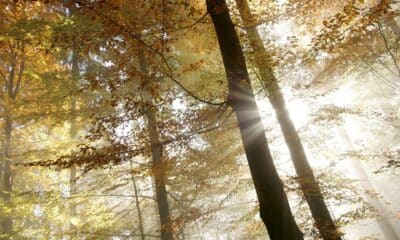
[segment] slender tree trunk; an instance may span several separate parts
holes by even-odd
[[[9,111],[5,119],[5,129],[4,127],[5,134],[5,138],[6,138],[4,146],[4,159],[2,163],[2,184],[1,195],[4,202],[5,206],[9,208],[11,203],[12,181],[12,174],[10,157],[11,155],[11,150],[12,130],[13,126],[12,117]],[[2,233],[6,236],[8,236],[3,239],[8,239],[12,235],[13,231],[12,220],[10,214],[5,214],[7,215],[1,217],[1,223]]]
[[[71,96],[71,123],[70,136],[72,140],[74,140],[76,136],[76,98],[73,96]],[[69,170],[69,187],[70,195],[71,197],[76,194],[76,178],[77,180],[76,172],[76,168],[75,166],[71,166]],[[73,199],[72,197],[69,203],[69,213],[71,218],[76,218],[77,216],[77,208],[76,204]],[[69,227],[71,233],[76,231],[77,229],[73,222],[70,222]]]
[[[274,109],[286,143],[288,147],[294,166],[299,179],[299,183],[306,199],[317,227],[324,240],[336,240],[341,239],[340,234],[334,222],[331,217],[328,209],[326,205],[318,183],[314,176],[312,169],[309,164],[299,136],[286,108],[284,97],[270,65],[270,57],[266,50],[256,27],[249,27],[246,31],[254,56],[254,62],[259,71],[263,85],[268,94],[269,99]],[[240,13],[241,17],[246,26],[251,26],[254,22],[247,0],[235,0]]]
[[[152,162],[154,173],[154,180],[155,184],[156,198],[159,214],[161,227],[161,240],[173,240],[173,235],[172,230],[170,226],[171,221],[166,187],[166,179],[162,156],[162,146],[160,142],[157,128],[156,117],[156,110],[153,104],[153,97],[148,89],[149,83],[146,83],[144,89],[142,89],[144,98],[144,103],[146,107],[145,117],[146,117],[150,141],[152,156]],[[147,73],[147,67],[143,51],[139,51],[139,59],[140,69],[143,73]]]
[[[260,207],[260,215],[266,226],[271,240],[292,240],[303,239],[303,235],[296,224],[290,208],[288,200],[284,190],[283,184],[280,179],[275,168],[267,143],[264,130],[251,86],[241,46],[233,24],[230,18],[228,9],[224,0],[206,0],[208,12],[211,16],[217,36],[223,60],[229,87],[229,95],[228,100],[236,115],[238,122],[246,155],[257,194]]]
[[[2,177],[2,184],[0,194],[4,202],[5,206],[9,208],[11,203],[12,181],[13,176],[11,167],[11,163],[10,159],[12,150],[12,141],[13,119],[11,107],[12,106],[8,105],[4,107],[5,111],[5,120],[4,131],[5,135],[4,154],[4,158],[1,163]],[[5,86],[6,92],[11,103],[15,101],[18,90],[18,88],[15,88],[15,78],[17,66],[17,54],[12,52],[12,58],[11,67],[9,73],[8,80]],[[13,233],[13,227],[11,214],[8,213],[1,217],[1,234],[7,236],[2,239],[7,239],[11,237]],[[19,69],[19,77],[18,75],[17,85],[20,84],[21,77],[24,70],[24,61],[22,58],[22,62]]]
[[[388,212],[380,200],[376,195],[376,192],[367,173],[364,168],[360,160],[353,158],[349,158],[350,165],[354,174],[358,181],[363,191],[362,195],[366,202],[370,204],[374,208],[378,211],[380,217],[376,219],[381,231],[384,236],[386,240],[396,240],[400,239],[391,223],[388,218]],[[339,135],[345,144],[348,151],[353,151],[355,150],[351,140],[347,132],[343,127],[339,131]]]
[[[77,135],[77,128],[76,124],[77,120],[77,111],[76,107],[77,101],[75,93],[71,93],[70,106],[71,110],[70,115],[70,136],[72,141],[74,141]],[[71,72],[72,86],[77,86],[79,79],[79,60],[76,45],[74,41],[72,52],[72,67]],[[70,188],[70,196],[76,195],[76,167],[71,165],[70,170],[69,186]],[[71,218],[77,218],[77,207],[75,202],[71,199],[69,209]],[[77,230],[76,226],[70,221],[69,227],[71,232],[73,232]],[[72,89],[75,90],[75,88]]]
[[[140,207],[140,200],[138,195],[138,191],[135,177],[133,172],[131,171],[131,178],[134,192],[135,198],[135,206],[137,211],[139,223],[139,228],[141,240],[145,240],[145,236],[144,231],[142,213]],[[133,166],[132,161],[130,161],[130,165],[131,169],[132,171],[133,170]]]

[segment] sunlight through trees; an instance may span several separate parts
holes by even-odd
[[[330,240],[349,239],[400,239],[400,148],[398,143],[400,138],[400,2],[393,0],[269,0],[154,0],[142,1],[114,0],[14,1],[2,0],[0,8],[0,239],[107,239],[174,240],[269,239],[273,240],[318,239]]]

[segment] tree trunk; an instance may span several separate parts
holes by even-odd
[[[2,163],[2,184],[1,195],[5,205],[8,209],[10,206],[11,201],[12,183],[12,174],[10,157],[11,155],[11,148],[12,130],[13,126],[12,117],[9,111],[5,118],[5,136],[6,138],[4,146],[4,159]],[[13,231],[12,220],[10,214],[6,214],[1,217],[1,226],[2,232],[1,234],[7,236],[3,239],[8,239],[12,235]]]
[[[386,240],[395,240],[400,239],[395,230],[390,222],[387,218],[388,212],[380,200],[376,195],[376,191],[372,184],[368,175],[359,159],[349,158],[350,165],[354,174],[358,181],[363,191],[362,196],[365,200],[368,203],[374,208],[376,209],[381,217],[376,220],[380,228],[380,229]],[[355,151],[354,147],[349,136],[344,128],[340,128],[339,131],[339,135],[345,144],[348,151]]]
[[[146,83],[143,89],[144,103],[146,108],[145,115],[147,122],[147,126],[149,134],[151,150],[152,154],[152,162],[154,173],[154,179],[156,195],[156,200],[158,208],[160,220],[161,228],[161,240],[173,240],[173,233],[171,227],[171,223],[169,207],[166,186],[166,179],[162,156],[162,146],[159,139],[160,138],[158,133],[156,121],[156,111],[155,107],[152,102],[153,98],[151,93],[148,88],[149,84],[150,83]],[[147,67],[143,51],[139,51],[139,59],[140,69],[143,73],[147,73]]]
[[[138,214],[139,228],[141,240],[145,240],[145,236],[144,231],[142,214],[140,207],[140,200],[138,195],[138,191],[135,177],[133,171],[133,165],[131,160],[130,162],[131,174],[131,178],[134,192],[135,198],[135,206]]]
[[[258,198],[260,207],[260,215],[267,228],[269,235],[272,240],[292,240],[303,239],[303,235],[296,224],[290,208],[288,200],[284,190],[283,184],[280,179],[275,168],[267,143],[264,130],[251,86],[241,46],[233,24],[230,18],[228,9],[224,0],[206,0],[208,12],[211,16],[217,36],[223,60],[229,87],[229,94],[228,101],[235,113],[237,118],[245,151]]]
[[[70,130],[69,134],[72,142],[77,136],[77,108],[76,110],[77,99],[75,95],[75,91],[80,79],[79,64],[78,47],[75,36],[72,41],[71,74],[71,83],[72,90],[70,96]],[[76,194],[77,190],[76,187],[76,182],[77,178],[76,173],[76,166],[71,166],[69,170],[69,189],[70,197]],[[73,1],[68,0],[62,3],[68,8],[66,15],[69,18],[73,18],[76,10]],[[76,204],[71,197],[69,203],[69,215],[71,219],[76,218],[77,216],[77,208]],[[72,221],[70,221],[69,225],[69,229],[71,233],[70,236],[78,230]],[[71,239],[74,237],[70,237]]]
[[[11,163],[10,159],[12,150],[12,139],[13,121],[13,117],[11,108],[11,104],[4,106],[5,120],[4,131],[5,135],[4,152],[4,158],[1,163],[2,177],[2,184],[0,194],[5,205],[5,207],[10,208],[12,187],[13,182],[12,180],[13,176],[11,167]],[[12,104],[15,100],[19,89],[15,87],[15,81],[14,83],[16,68],[17,70],[17,55],[15,52],[12,57],[11,67],[8,76],[8,80],[5,86],[6,94]],[[11,213],[7,213],[0,217],[1,225],[1,235],[4,235],[3,239],[8,239],[13,235],[12,215]],[[20,84],[22,73],[24,70],[24,60],[23,58],[21,64],[19,68],[19,75],[17,85]]]
[[[323,239],[328,240],[336,240],[341,239],[340,234],[334,222],[331,217],[328,209],[326,205],[318,183],[314,176],[312,169],[309,164],[299,136],[286,108],[285,100],[270,64],[271,59],[255,26],[246,29],[247,34],[254,56],[254,62],[259,71],[263,85],[268,94],[269,99],[274,109],[293,162],[299,181],[299,183],[309,206],[317,227]],[[239,9],[242,20],[246,26],[251,26],[254,22],[247,0],[236,0],[237,8]]]
[[[70,118],[70,137],[73,142],[77,136],[76,117],[76,104],[77,100],[74,92],[72,92],[70,98],[71,96],[70,109],[71,107]],[[72,68],[71,70],[72,86],[77,86],[78,84],[80,72],[79,74],[79,62],[77,50],[75,42],[73,42],[72,53]],[[70,177],[69,182],[70,192],[70,196],[76,195],[76,167],[71,165],[70,170]],[[75,202],[71,197],[69,209],[71,218],[76,218],[77,214],[77,207]],[[70,221],[69,227],[71,232],[73,232],[77,230],[76,226]],[[76,89],[73,87],[73,91]]]

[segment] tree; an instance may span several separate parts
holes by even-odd
[[[286,108],[285,100],[278,82],[270,65],[271,59],[265,48],[262,40],[257,30],[256,26],[252,26],[254,23],[250,9],[246,0],[237,0],[236,3],[245,26],[249,26],[246,30],[248,39],[254,56],[254,61],[260,75],[263,86],[274,109],[283,135],[289,151],[298,176],[298,181],[301,187],[314,219],[317,227],[324,240],[333,239],[341,239],[338,231],[331,217],[328,209],[326,205],[318,183],[309,164],[299,136]]]
[[[228,9],[224,0],[207,0],[207,9],[212,19],[217,36],[224,64],[229,87],[229,92],[228,101],[235,113],[237,117],[244,147],[252,176],[260,205],[260,214],[266,226],[272,240],[285,239],[304,239],[296,224],[280,179],[273,164],[273,160],[269,151],[263,127],[250,83],[244,58],[238,37],[235,31],[234,26],[230,18]]]
[[[161,228],[161,240],[173,240],[173,234],[171,226],[171,221],[166,186],[166,179],[164,166],[162,158],[162,154],[163,149],[159,134],[158,133],[156,119],[156,108],[153,103],[153,97],[151,91],[152,83],[148,77],[144,77],[145,81],[141,84],[144,86],[142,90],[145,109],[145,116],[147,120],[147,127],[149,134],[151,153],[154,175],[154,180],[157,204],[159,213]],[[139,51],[138,55],[140,68],[144,75],[148,75],[148,72],[143,51]]]
[[[377,160],[363,166],[380,165],[383,161],[398,162],[398,97],[384,85],[380,85],[381,95],[374,92],[369,66],[377,73],[389,78],[388,70],[379,61],[395,72],[393,59],[398,60],[396,35],[373,1],[295,0],[265,2],[256,0],[251,2],[253,22],[240,21],[236,10],[231,16],[239,34],[259,29],[259,45],[243,41],[243,52],[247,53],[250,78],[260,79],[264,71],[280,83],[271,85],[255,81],[250,84],[243,57],[223,1],[211,1],[214,22],[220,23],[218,30],[222,49],[233,49],[229,54],[214,47],[218,40],[204,0],[148,1],[67,1],[3,3],[1,12],[0,57],[1,70],[7,81],[11,63],[8,44],[14,40],[31,39],[25,47],[26,58],[21,91],[11,105],[6,95],[1,96],[1,130],[5,125],[4,107],[11,110],[13,117],[11,167],[14,173],[10,204],[0,206],[6,211],[12,211],[13,239],[47,238],[140,239],[160,238],[160,230],[171,229],[174,239],[265,239],[267,231],[280,234],[285,227],[301,238],[293,218],[307,238],[320,238],[300,185],[285,142],[275,118],[274,109],[261,100],[281,87],[287,101],[282,103],[276,96],[277,107],[283,107],[283,117],[289,111],[310,161],[323,194],[338,225],[352,239],[359,235],[357,220],[375,217],[373,209],[359,197],[355,182],[343,177],[349,168],[343,160],[350,154],[342,155],[338,149],[343,143],[334,132],[339,114],[346,114],[345,124],[357,128],[356,124],[364,126],[361,134],[351,130],[355,150],[350,156]],[[169,208],[167,228],[161,228],[156,195],[163,195]],[[398,206],[386,189],[397,189],[387,183],[376,187],[385,199]],[[355,105],[349,108],[336,107],[352,98]],[[153,183],[161,179],[165,184],[162,194]],[[260,200],[262,219],[258,217],[257,193]],[[227,67],[234,66],[235,72],[224,71],[223,60]],[[70,169],[76,169],[76,177],[70,178]],[[24,166],[46,166],[28,168],[14,163],[28,163]],[[391,218],[395,231],[399,221]],[[77,8],[71,17],[67,9]],[[283,34],[279,26],[291,29]],[[141,71],[140,58],[147,69]],[[373,184],[378,183],[374,175],[370,175]],[[386,178],[388,172],[380,172],[380,177]],[[388,13],[397,21],[397,13]],[[150,128],[149,111],[153,116]],[[161,164],[154,164],[154,155]],[[270,220],[278,219],[275,227]],[[254,98],[260,107],[255,109]],[[349,89],[356,81],[357,87]],[[1,140],[7,141],[4,133]],[[24,12],[22,6],[31,12]]]
[[[71,139],[75,139],[77,136],[77,99],[75,93],[71,93],[70,98],[70,135]],[[77,49],[76,42],[74,42],[72,48],[72,55],[71,80],[72,78],[71,85],[76,86],[78,83],[80,74],[79,71],[79,58]],[[69,181],[70,187],[70,195],[73,196],[76,192],[76,181],[77,177],[76,170],[75,166],[71,166],[70,171],[70,177]],[[77,213],[77,207],[73,201],[70,202],[71,205],[70,208],[70,214],[72,218],[76,217]],[[77,230],[72,223],[70,223],[70,230],[72,231]]]
[[[49,41],[49,28],[46,18],[46,11],[37,6],[29,8],[24,4],[12,4],[3,2],[1,5],[2,18],[1,27],[2,34],[0,40],[1,45],[0,52],[1,66],[0,70],[1,78],[0,103],[1,116],[4,120],[2,126],[4,132],[3,153],[1,164],[1,195],[4,205],[1,220],[1,237],[11,237],[13,233],[13,219],[12,198],[15,173],[13,164],[17,162],[15,145],[16,139],[15,134],[17,126],[22,127],[31,119],[41,118],[34,114],[39,104],[45,103],[39,100],[40,96],[46,95],[48,91],[32,91],[32,90],[41,89],[47,80],[42,67],[46,66],[49,74],[52,71],[57,72],[57,64],[54,64],[53,58],[49,57],[44,54],[44,50]],[[45,29],[40,37],[37,31],[40,25]],[[39,112],[44,113],[48,109],[45,105]],[[33,48],[32,45],[42,43],[40,47]],[[41,56],[40,62],[36,57]],[[33,68],[35,64],[39,69]]]

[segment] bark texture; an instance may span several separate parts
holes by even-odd
[[[206,0],[208,12],[211,16],[217,36],[223,60],[229,87],[229,103],[235,112],[238,122],[245,151],[258,198],[260,207],[260,215],[267,228],[269,235],[272,240],[292,240],[303,239],[303,235],[296,224],[290,208],[288,200],[284,190],[283,184],[280,179],[275,168],[268,146],[264,130],[251,86],[243,54],[236,31],[229,15],[229,11],[224,0]]]
[[[302,190],[318,229],[324,240],[337,240],[341,239],[340,234],[332,218],[326,205],[318,183],[310,166],[299,136],[287,110],[284,97],[270,64],[271,59],[255,26],[246,29],[248,39],[253,52],[254,62],[259,72],[264,89],[267,91],[269,100],[274,109],[284,138],[289,150],[299,181]],[[254,22],[247,0],[236,0],[237,7],[239,10],[242,20],[246,26],[252,26]]]
[[[142,90],[143,91],[144,101],[146,108],[145,116],[147,121],[147,127],[149,134],[152,156],[152,163],[155,174],[154,175],[154,179],[156,195],[156,200],[158,208],[160,220],[161,228],[161,240],[173,240],[173,233],[171,227],[170,214],[167,194],[166,185],[166,178],[164,169],[163,165],[162,152],[162,146],[160,142],[160,137],[157,128],[156,115],[156,111],[155,107],[153,103],[153,98],[148,88],[149,84],[146,81]],[[143,51],[139,51],[139,63],[141,72],[147,73],[147,67]]]

